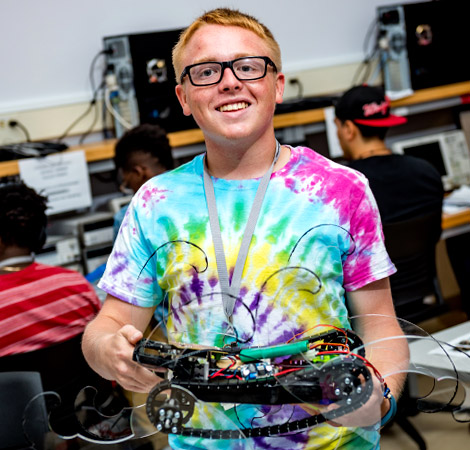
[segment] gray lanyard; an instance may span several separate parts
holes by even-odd
[[[274,166],[280,154],[281,144],[276,140],[276,149],[273,161],[269,169],[263,176],[258,187],[243,235],[241,244],[237,258],[231,283],[230,282],[223,245],[214,190],[212,179],[208,172],[207,167],[206,158],[204,158],[204,186],[209,215],[210,224],[215,253],[218,275],[222,291],[222,300],[225,314],[230,323],[234,308],[236,299],[239,295],[242,274],[251,241],[261,208]]]

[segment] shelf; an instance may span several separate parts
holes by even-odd
[[[466,95],[470,95],[470,81],[449,85],[425,89],[417,91],[409,97],[398,100],[392,101],[392,108],[401,107]],[[299,126],[314,123],[323,122],[325,118],[323,108],[314,109],[280,114],[274,116],[273,122],[276,129],[282,128]],[[66,151],[74,151],[83,149],[86,154],[86,158],[88,162],[110,159],[114,156],[114,148],[115,140],[108,140],[102,142],[87,144],[72,148]],[[188,146],[204,142],[203,132],[199,129],[193,129],[169,133],[170,145],[175,148]],[[0,162],[0,177],[15,175],[19,173],[18,161],[7,161],[5,162]]]

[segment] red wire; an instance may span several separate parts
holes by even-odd
[[[232,368],[236,363],[236,361],[230,358],[232,361],[231,365],[225,368],[223,368],[219,369],[216,373],[212,374],[209,378],[213,378],[221,375],[221,373]]]
[[[279,372],[276,374],[274,374],[275,377],[286,374],[292,372],[301,370],[303,368],[290,368],[292,369],[287,369],[283,371]]]

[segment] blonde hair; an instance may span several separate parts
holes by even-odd
[[[273,55],[255,55],[258,56],[271,56],[279,72],[282,68],[280,48],[271,31],[254,17],[236,10],[225,8],[218,8],[207,12],[198,18],[187,28],[182,32],[172,52],[172,60],[176,78],[176,82],[180,84],[180,77],[183,67],[181,67],[182,55],[189,41],[198,29],[207,24],[229,26],[236,26],[253,32],[266,42]]]

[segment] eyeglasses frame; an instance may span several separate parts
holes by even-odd
[[[183,78],[187,75],[192,85],[198,87],[204,87],[213,85],[217,84],[221,82],[226,68],[230,68],[235,77],[240,81],[253,81],[264,78],[267,73],[267,69],[269,65],[273,67],[273,69],[277,74],[278,70],[274,62],[269,57],[265,56],[245,56],[247,57],[242,57],[229,61],[219,62],[221,61],[206,61],[186,66],[183,70],[180,77],[180,84],[183,84]],[[254,78],[246,79],[240,79],[236,74],[233,68],[233,64],[239,60],[250,59],[263,59],[265,62],[265,70],[262,76]],[[190,75],[190,68],[205,64],[219,64],[222,68],[220,77],[218,81],[212,83],[206,84],[195,84],[192,79]]]

